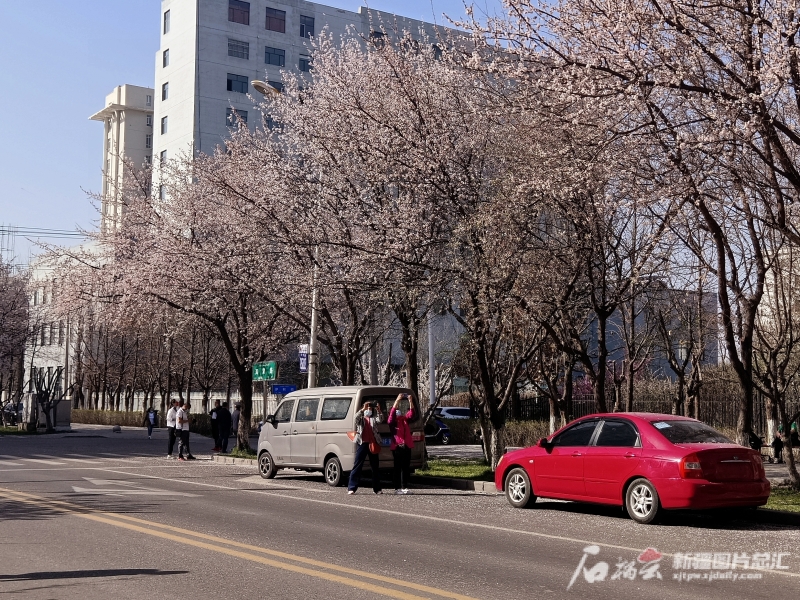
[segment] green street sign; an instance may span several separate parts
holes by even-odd
[[[253,373],[253,381],[272,381],[277,379],[277,363],[273,360],[268,362],[254,363],[252,371]]]

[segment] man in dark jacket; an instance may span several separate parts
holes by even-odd
[[[221,407],[217,408],[216,410],[218,426],[218,435],[217,444],[218,450],[222,453],[226,453],[227,449],[228,441],[232,425],[232,416],[228,409],[228,403],[224,402]]]
[[[235,404],[235,409],[232,414],[232,432],[234,436],[237,436],[238,434],[239,423],[241,411],[241,404]]]
[[[220,401],[215,399],[214,408],[210,412],[210,418],[212,439],[214,440],[214,447],[211,452],[216,452],[220,450],[219,443],[219,421],[218,421],[220,406]]]

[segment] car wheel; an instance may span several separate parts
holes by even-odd
[[[342,483],[343,478],[342,475],[342,468],[339,459],[335,457],[331,457],[326,461],[324,470],[325,479],[329,486],[336,487]]]
[[[646,524],[651,523],[655,521],[660,512],[660,506],[658,494],[653,484],[646,479],[641,478],[633,481],[629,486],[626,492],[625,503],[626,509],[631,519],[639,523]]]
[[[530,479],[526,471],[522,468],[517,467],[511,470],[506,476],[505,483],[506,496],[510,504],[516,508],[526,508],[532,505],[536,499],[531,486]]]
[[[259,472],[262,478],[269,479],[274,478],[278,470],[275,466],[273,459],[268,451],[264,451],[259,456]]]
[[[441,443],[444,445],[448,445],[451,441],[451,434],[449,433],[443,433],[441,437]]]

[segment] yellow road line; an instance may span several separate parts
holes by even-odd
[[[15,501],[41,506],[45,506],[63,513],[94,521],[103,523],[192,546],[315,577],[376,593],[380,595],[407,600],[416,600],[424,598],[404,591],[391,589],[356,579],[304,567],[211,544],[161,531],[154,531],[154,527],[221,544],[316,567],[348,574],[363,579],[372,579],[383,583],[456,600],[475,600],[471,597],[415,583],[363,572],[358,570],[257,546],[242,543],[190,530],[160,524],[117,513],[97,511],[75,504],[46,498],[0,487],[0,497]]]

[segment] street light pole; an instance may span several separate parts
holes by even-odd
[[[317,277],[318,269],[317,265],[318,251],[318,246],[315,250],[313,273],[312,312],[311,312],[310,335],[308,366],[308,388],[317,387],[318,375],[318,339],[317,335],[318,325],[318,296]],[[251,83],[254,89],[260,93],[266,98],[268,98],[280,95],[280,91],[268,82],[257,80],[253,80]]]
[[[308,375],[308,388],[317,387],[318,367],[318,343],[317,339],[318,321],[318,309],[317,266],[316,262],[318,247],[315,251],[315,262],[313,270],[312,310],[311,314],[310,333]]]

